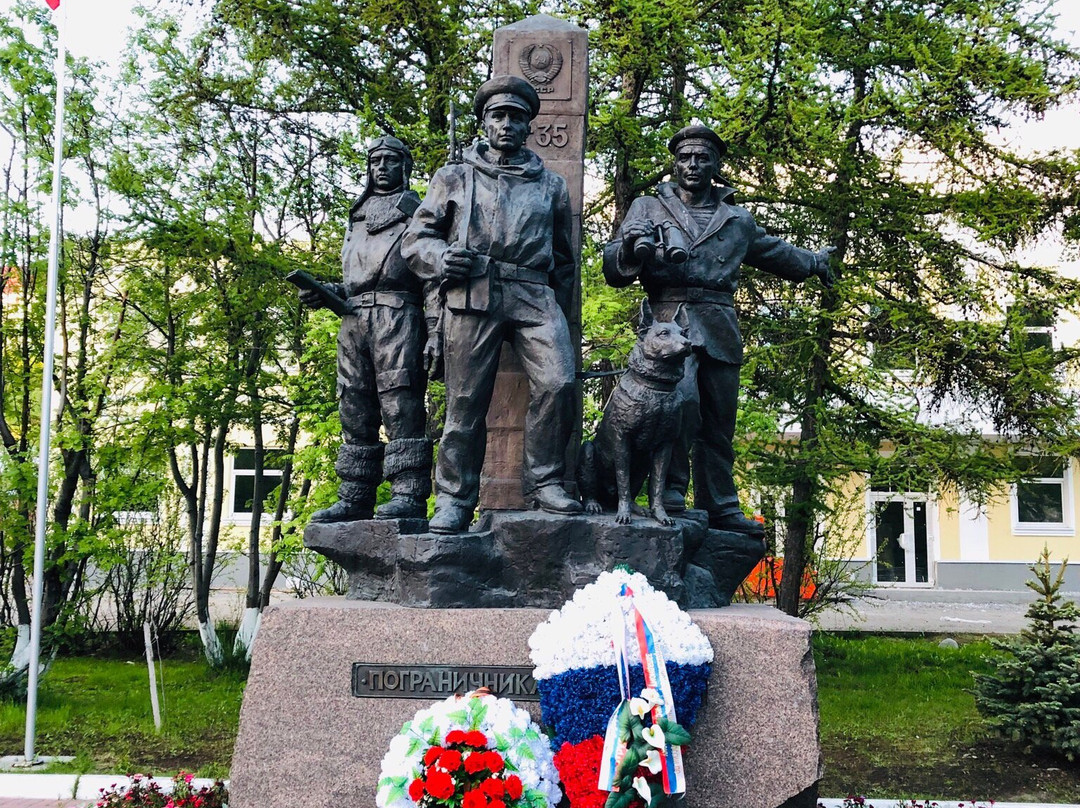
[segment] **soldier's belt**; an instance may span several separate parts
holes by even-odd
[[[400,308],[406,305],[419,306],[421,302],[420,297],[417,293],[398,291],[369,291],[348,298],[347,303],[350,309],[363,308],[368,308],[376,306],[387,306],[393,308]]]
[[[695,287],[671,287],[656,291],[650,294],[650,301],[654,303],[707,303],[731,307],[734,307],[734,296],[730,293]]]
[[[490,263],[495,270],[495,274],[500,280],[516,281],[544,285],[548,285],[548,272],[536,270],[517,265],[492,259]]]

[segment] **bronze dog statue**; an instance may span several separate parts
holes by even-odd
[[[674,322],[656,322],[647,299],[642,301],[638,340],[631,352],[627,369],[607,403],[595,438],[583,444],[578,476],[586,511],[593,515],[617,505],[616,522],[629,525],[633,513],[647,514],[633,503],[646,478],[650,478],[651,516],[662,524],[671,526],[676,522],[667,513],[662,502],[673,446],[680,433],[682,400],[676,389],[684,374],[684,361],[691,351],[691,342],[685,335],[688,323],[685,311],[680,305]]]

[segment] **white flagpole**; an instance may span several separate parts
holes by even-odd
[[[42,623],[43,580],[49,481],[49,457],[51,429],[56,306],[59,256],[61,241],[61,169],[63,153],[64,88],[66,76],[65,30],[67,4],[72,0],[62,0],[63,7],[55,17],[57,26],[57,46],[55,68],[56,94],[54,128],[54,155],[53,166],[50,239],[47,276],[47,293],[40,424],[38,475],[32,602],[31,636],[30,640],[24,765],[30,766],[36,762],[35,746],[37,699]]]

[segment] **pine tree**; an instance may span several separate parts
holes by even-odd
[[[1028,626],[1017,639],[993,643],[1006,657],[995,660],[996,670],[991,674],[976,674],[974,694],[977,708],[999,735],[1021,744],[1026,753],[1039,749],[1056,752],[1073,761],[1080,752],[1080,637],[1074,631],[1080,611],[1074,602],[1063,599],[1061,593],[1067,562],[1062,562],[1055,576],[1051,568],[1048,550],[1044,548],[1039,561],[1030,568],[1036,577],[1026,583],[1038,596],[1026,612]]]

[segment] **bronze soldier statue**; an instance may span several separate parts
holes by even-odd
[[[447,411],[436,471],[436,512],[429,525],[432,532],[457,533],[467,529],[478,501],[480,474],[485,454],[487,412],[491,402],[502,343],[510,340],[529,378],[530,402],[525,421],[523,489],[527,502],[553,513],[579,513],[583,506],[563,490],[564,454],[573,427],[574,353],[566,316],[572,297],[576,266],[571,244],[571,208],[565,181],[524,145],[540,103],[536,91],[522,78],[503,75],[484,82],[474,98],[474,112],[487,139],[465,150],[462,162],[438,170],[404,237],[402,251],[417,275],[439,284],[443,297],[444,374],[447,392]]]
[[[425,389],[424,351],[427,335],[424,314],[424,283],[412,273],[401,254],[401,240],[407,224],[419,204],[419,196],[408,188],[412,159],[406,144],[388,135],[370,143],[367,156],[367,183],[359,199],[352,205],[342,251],[343,283],[324,284],[324,290],[346,300],[338,340],[338,381],[339,409],[344,441],[335,464],[340,481],[337,503],[312,515],[314,523],[372,519],[378,484],[385,478],[391,482],[392,498],[374,514],[379,519],[425,518],[429,493],[432,445],[425,435]],[[302,302],[316,309],[324,304],[326,296],[310,290],[299,293]],[[380,424],[384,427],[389,441],[384,447],[380,440]]]
[[[616,239],[605,248],[603,267],[606,280],[611,286],[624,287],[638,277],[647,294],[657,320],[672,320],[679,306],[685,305],[693,350],[684,379],[686,399],[682,436],[673,453],[663,504],[670,510],[683,510],[690,477],[690,452],[693,448],[694,506],[709,513],[710,527],[755,535],[763,533],[762,525],[742,514],[732,470],[734,459],[733,444],[743,347],[733,301],[743,263],[796,282],[815,275],[830,284],[829,258],[832,246],[815,253],[766,234],[747,210],[733,203],[734,190],[719,183],[719,163],[727,147],[719,136],[704,125],[691,125],[679,131],[667,144],[674,157],[674,183],[660,183],[655,196],[642,196],[633,201]]]

